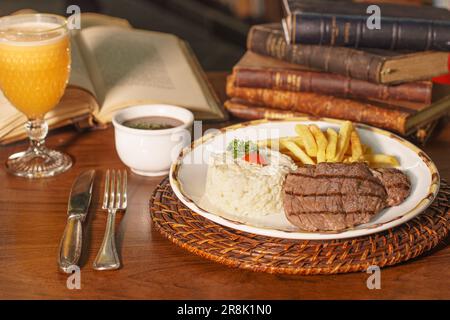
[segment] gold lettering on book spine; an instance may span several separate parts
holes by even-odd
[[[331,34],[330,45],[334,45],[336,40],[337,34],[338,36],[338,31],[339,31],[336,24],[336,17],[333,16],[332,18],[331,25]]]
[[[345,43],[349,43],[350,31],[351,24],[348,22],[346,22],[344,26],[344,41]]]
[[[286,47],[286,43],[283,38],[278,38],[277,45],[277,46],[279,49],[279,53],[278,57],[281,58],[285,56],[287,48]]]
[[[301,79],[301,75],[289,74],[287,76],[287,89],[291,91],[300,91]]]
[[[269,119],[282,119],[295,117],[297,114],[291,112],[281,113],[282,112],[265,111],[264,114],[264,118]]]
[[[275,79],[274,83],[275,81],[274,87],[278,88],[282,85],[281,78],[281,74],[278,72],[276,72],[275,75]]]
[[[295,88],[299,91],[302,91],[300,90],[301,86],[302,77],[300,76],[298,76],[296,80],[295,87]]]
[[[272,55],[273,55],[278,58],[281,59],[285,56],[286,46],[286,45],[282,38],[277,37],[272,35],[267,36],[266,45],[266,51]]]
[[[288,73],[286,81],[287,87],[288,89],[292,88],[292,76],[293,75],[289,74]]]

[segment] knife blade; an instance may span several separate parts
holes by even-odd
[[[72,186],[69,199],[67,212],[68,216],[66,225],[60,244],[59,248],[58,263],[60,270],[67,273],[72,271],[70,267],[77,264],[81,255],[83,231],[82,228],[82,223],[87,216],[91,200],[95,174],[95,170],[88,170],[81,173],[74,182]]]

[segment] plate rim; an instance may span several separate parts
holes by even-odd
[[[195,212],[209,220],[224,226],[248,233],[280,238],[304,240],[327,240],[351,238],[368,235],[381,232],[404,223],[408,221],[426,210],[436,197],[440,187],[440,176],[436,166],[429,156],[421,149],[405,139],[391,132],[365,124],[354,122],[353,123],[356,128],[366,130],[383,135],[395,140],[411,150],[424,162],[430,172],[431,180],[426,196],[418,201],[415,207],[401,215],[391,220],[381,223],[371,225],[362,229],[349,228],[338,232],[331,231],[327,232],[289,231],[272,228],[257,227],[223,217],[205,210],[198,205],[187,195],[183,191],[181,183],[178,179],[178,172],[181,166],[183,158],[195,148],[211,140],[217,136],[230,131],[263,124],[271,123],[311,121],[320,121],[339,125],[345,122],[345,120],[321,117],[304,116],[306,117],[292,117],[280,119],[262,119],[243,122],[221,128],[214,132],[204,135],[182,150],[170,168],[169,178],[170,184],[175,194],[182,203]]]

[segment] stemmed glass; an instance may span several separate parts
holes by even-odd
[[[6,162],[6,169],[14,175],[32,178],[38,178],[52,176],[64,172],[72,166],[72,159],[67,155],[58,151],[48,149],[45,145],[45,138],[48,132],[48,126],[44,118],[45,114],[56,106],[63,94],[70,74],[70,42],[66,19],[60,16],[48,14],[25,14],[8,16],[0,18],[0,87],[8,100],[29,119],[25,125],[30,141],[28,150],[11,155]]]

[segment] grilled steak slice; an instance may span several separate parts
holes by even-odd
[[[383,185],[379,179],[374,176],[368,166],[364,163],[345,164],[341,163],[321,163],[314,166],[309,165],[301,167],[297,170],[287,175],[283,188],[284,192],[284,207],[287,219],[301,229],[309,231],[337,231],[367,222],[386,206],[387,194]]]
[[[332,215],[325,213],[323,214],[303,214],[293,215],[287,216],[289,221],[293,224],[298,227],[302,230],[309,231],[337,231],[344,230],[350,227],[365,223],[367,223],[371,219],[372,215],[367,213],[336,214]]]
[[[372,170],[372,172],[382,183],[387,192],[387,206],[395,206],[401,203],[409,196],[411,187],[408,177],[401,171],[397,169],[391,168],[380,168]]]

